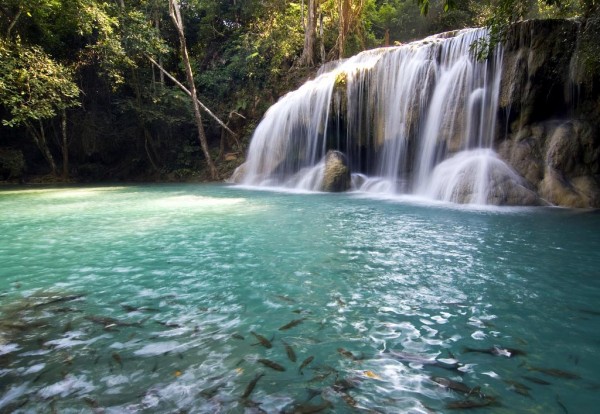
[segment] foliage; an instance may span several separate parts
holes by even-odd
[[[42,49],[36,46],[24,46],[18,38],[13,42],[0,39],[0,104],[4,106],[10,114],[10,118],[2,120],[3,125],[13,127],[29,121],[47,119],[55,116],[63,110],[79,105],[79,89],[73,80],[73,71],[49,57]]]

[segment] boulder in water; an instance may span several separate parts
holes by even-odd
[[[325,162],[325,166],[323,174],[323,179],[321,187],[321,191],[332,192],[340,192],[347,191],[351,186],[351,178],[350,169],[348,166],[347,159],[345,155],[339,151],[331,150],[326,155]]]
[[[241,184],[246,174],[247,164],[243,163],[235,169],[232,175],[227,181],[227,182],[237,184]]]
[[[476,150],[464,151],[441,163],[436,167],[428,184],[428,195],[433,198],[456,203],[466,204],[517,205],[524,206],[543,205],[547,204],[537,196],[535,192],[526,187],[524,180],[511,168],[498,157],[494,151],[486,149],[478,149]]]

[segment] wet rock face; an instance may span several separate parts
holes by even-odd
[[[340,192],[347,191],[351,186],[351,179],[350,168],[348,167],[346,155],[338,151],[330,150],[326,155],[322,186],[321,190],[328,192]]]
[[[495,146],[502,159],[510,165],[527,181],[527,185],[546,201],[559,206],[584,208],[600,206],[600,99],[596,85],[600,77],[600,71],[589,70],[590,53],[587,39],[593,31],[600,37],[600,26],[585,21],[567,20],[534,21],[514,25],[509,32],[504,48],[503,70],[500,93],[499,111],[500,129]]]

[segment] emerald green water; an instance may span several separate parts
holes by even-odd
[[[600,396],[600,213],[553,209],[468,210],[444,205],[433,206],[402,200],[372,200],[356,194],[289,194],[213,185],[143,186],[0,190],[0,412],[118,413],[313,412],[370,412],[393,413],[461,412],[452,405],[464,401],[489,405],[476,412],[584,413],[596,411]],[[526,355],[495,355],[467,350],[496,347],[522,350]],[[473,388],[469,395],[440,386],[440,376]],[[258,360],[273,360],[286,370],[277,372]],[[261,346],[251,331],[271,341],[272,348]],[[246,398],[241,398],[259,372],[264,373]],[[295,363],[287,355],[284,342],[295,350]],[[300,365],[309,355],[315,358],[299,373]],[[298,325],[279,330],[293,320]]]

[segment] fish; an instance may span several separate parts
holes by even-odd
[[[559,378],[570,379],[580,379],[581,377],[577,374],[570,372],[558,369],[551,368],[535,367],[529,367],[529,370],[540,372],[547,375]]]
[[[253,331],[251,331],[251,334],[258,340],[261,345],[269,349],[272,348],[272,343],[268,339],[261,335],[256,333]]]
[[[454,381],[443,377],[433,376],[429,378],[434,382],[445,388],[447,388],[457,392],[469,395],[473,392],[473,389],[469,387],[465,384],[461,382]]]
[[[464,409],[479,408],[489,406],[496,402],[496,400],[488,397],[483,399],[475,400],[468,399],[464,400],[450,402],[446,404],[446,408],[451,409]]]
[[[314,360],[314,356],[309,356],[302,362],[299,368],[299,372],[302,376],[303,374],[303,369],[308,365]]]
[[[308,381],[309,383],[316,382],[320,382],[322,381],[331,375],[333,371],[326,371],[326,372],[316,375]]]
[[[279,328],[280,331],[290,329],[302,323],[306,318],[302,318],[298,319],[295,319],[284,325]]]
[[[290,303],[296,303],[296,300],[293,299],[286,295],[275,295],[275,297],[283,301]]]
[[[531,382],[541,385],[551,385],[551,383],[539,378],[530,376],[523,376],[521,377]]]
[[[121,306],[125,311],[130,312],[142,311],[153,312],[159,312],[159,309],[144,306],[140,306],[140,307],[127,304],[121,304]]]
[[[86,396],[85,395],[82,399],[86,404],[92,408],[99,408],[99,404],[97,400],[93,398]]]
[[[505,348],[494,346],[490,348],[481,349],[471,348],[466,347],[463,352],[471,352],[484,353],[497,356],[503,356],[507,357],[522,356],[526,355],[526,352],[519,349],[513,348]]]
[[[556,401],[557,403],[561,408],[565,414],[569,414],[569,413],[566,407],[561,401],[557,393],[556,396]]]
[[[341,354],[341,355],[354,361],[358,361],[359,360],[364,359],[364,357],[357,357],[351,352],[341,347],[337,349],[337,352]]]
[[[296,355],[292,347],[287,342],[283,341],[282,341],[283,343],[288,357],[292,362],[296,362]]]
[[[433,366],[449,370],[457,370],[460,366],[459,362],[453,363],[447,363],[440,361],[436,359],[427,358],[417,354],[413,354],[405,352],[400,351],[396,351],[390,350],[389,355],[393,357],[393,358],[402,362],[413,363],[417,363],[419,364]]]
[[[163,326],[171,328],[181,328],[182,326],[182,325],[175,323],[166,322],[160,321],[154,321],[157,323]]]
[[[336,391],[346,391],[350,389],[354,388],[358,385],[359,381],[360,380],[353,378],[355,379],[342,378],[344,379],[339,379],[334,382],[333,387]]]
[[[239,340],[243,340],[246,338],[242,335],[237,333],[235,333],[230,336],[233,338]]]
[[[531,396],[529,392],[532,389],[527,386],[519,382],[511,380],[504,380],[504,382],[510,386],[509,389],[521,395],[530,397]]]
[[[258,382],[265,374],[261,372],[259,372],[250,382],[242,395],[242,398],[245,399],[249,397]]]
[[[120,366],[122,369],[123,367],[123,363],[121,357],[117,352],[113,352],[112,357]]]
[[[72,321],[68,321],[65,325],[63,329],[63,333],[65,333],[72,330]]]
[[[80,294],[76,295],[70,295],[58,297],[56,297],[47,301],[40,303],[38,303],[32,306],[33,309],[38,309],[38,308],[53,304],[71,301],[81,298],[85,296],[84,294]]]
[[[139,322],[124,322],[112,317],[99,316],[93,315],[89,315],[84,317],[86,319],[92,322],[97,324],[102,325],[106,328],[117,326],[129,327],[134,326],[139,326],[142,324]]]
[[[317,405],[307,404],[305,403],[295,406],[292,412],[295,414],[312,414],[321,412],[333,406],[330,401],[325,401],[322,403]]]
[[[287,370],[283,366],[273,361],[266,359],[262,358],[264,359],[258,359],[257,361],[266,366],[274,370],[283,372],[283,371]]]
[[[205,398],[206,399],[210,399],[214,397],[218,392],[220,388],[224,387],[226,384],[225,382],[221,382],[216,384],[201,391],[200,391],[199,395]]]
[[[356,407],[357,403],[357,401],[350,395],[346,393],[341,393],[341,397],[344,401],[345,403],[351,407]]]

